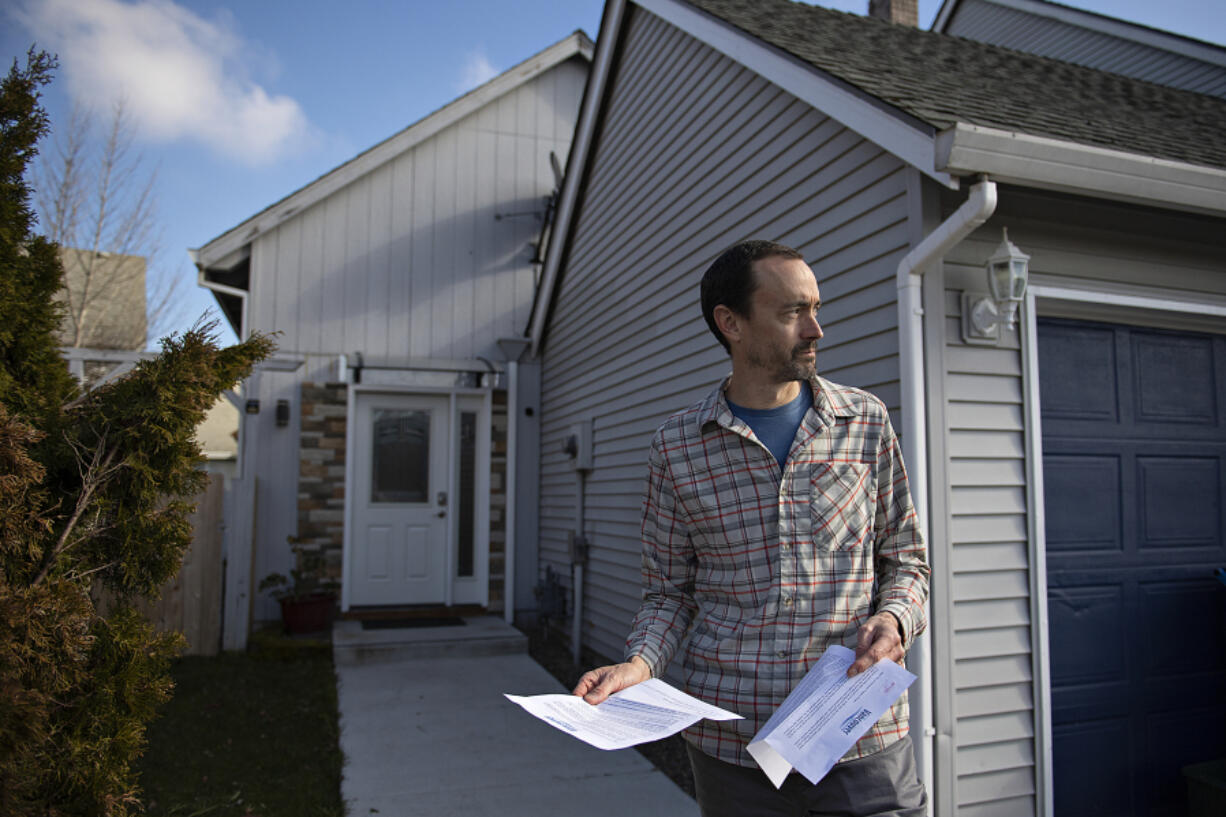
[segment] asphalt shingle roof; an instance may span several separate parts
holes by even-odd
[[[1226,168],[1226,101],[1014,50],[787,0],[687,0],[690,4],[941,131],[959,122],[1025,133],[1206,166]]]

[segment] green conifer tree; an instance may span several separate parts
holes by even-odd
[[[176,573],[192,536],[188,515],[205,479],[193,431],[218,395],[243,378],[274,348],[269,338],[257,335],[233,347],[218,349],[211,322],[163,341],[160,355],[139,365],[128,375],[89,393],[81,393],[59,353],[54,333],[62,315],[53,297],[63,276],[55,245],[36,234],[25,172],[50,124],[39,102],[39,89],[51,80],[55,58],[31,49],[23,69],[16,62],[0,84],[0,815],[127,815],[140,810],[133,763],[142,750],[146,725],[171,692],[168,664],[181,647],[181,635],[156,633],[129,602],[151,594]],[[116,600],[102,607],[95,596],[100,587]]]

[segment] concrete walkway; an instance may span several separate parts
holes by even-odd
[[[535,694],[561,691],[561,685],[527,655],[525,636],[494,616],[466,620],[466,626],[393,630],[362,630],[359,621],[338,621],[333,633],[339,696],[341,745],[345,758],[341,791],[350,817],[493,815],[500,817],[602,816],[685,817],[699,814],[695,802],[633,749],[606,752],[589,747],[534,718],[504,698],[502,693]]]

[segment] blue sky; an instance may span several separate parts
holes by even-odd
[[[0,14],[0,54],[8,65],[33,43],[61,55],[61,71],[43,99],[54,125],[65,122],[74,100],[86,100],[101,114],[121,94],[133,120],[145,167],[155,171],[162,250],[150,274],[184,278],[179,328],[186,328],[213,303],[211,295],[198,288],[187,253],[374,144],[399,131],[487,79],[581,28],[595,39],[603,5],[600,0],[349,0],[248,0],[240,3],[205,0],[12,0]],[[1226,6],[1215,0],[1063,0],[1072,5],[1216,43],[1226,43]],[[940,6],[940,0],[920,0],[920,26],[928,29]],[[869,0],[839,0],[820,4],[863,14]]]

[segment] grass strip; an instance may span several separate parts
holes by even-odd
[[[326,642],[301,642],[267,634],[254,636],[251,651],[208,657],[182,657],[171,670],[177,687],[161,715],[150,727],[148,748],[140,764],[140,777],[147,814],[171,817],[341,817],[344,812],[339,790],[342,758],[339,748],[336,684],[330,649]]]

